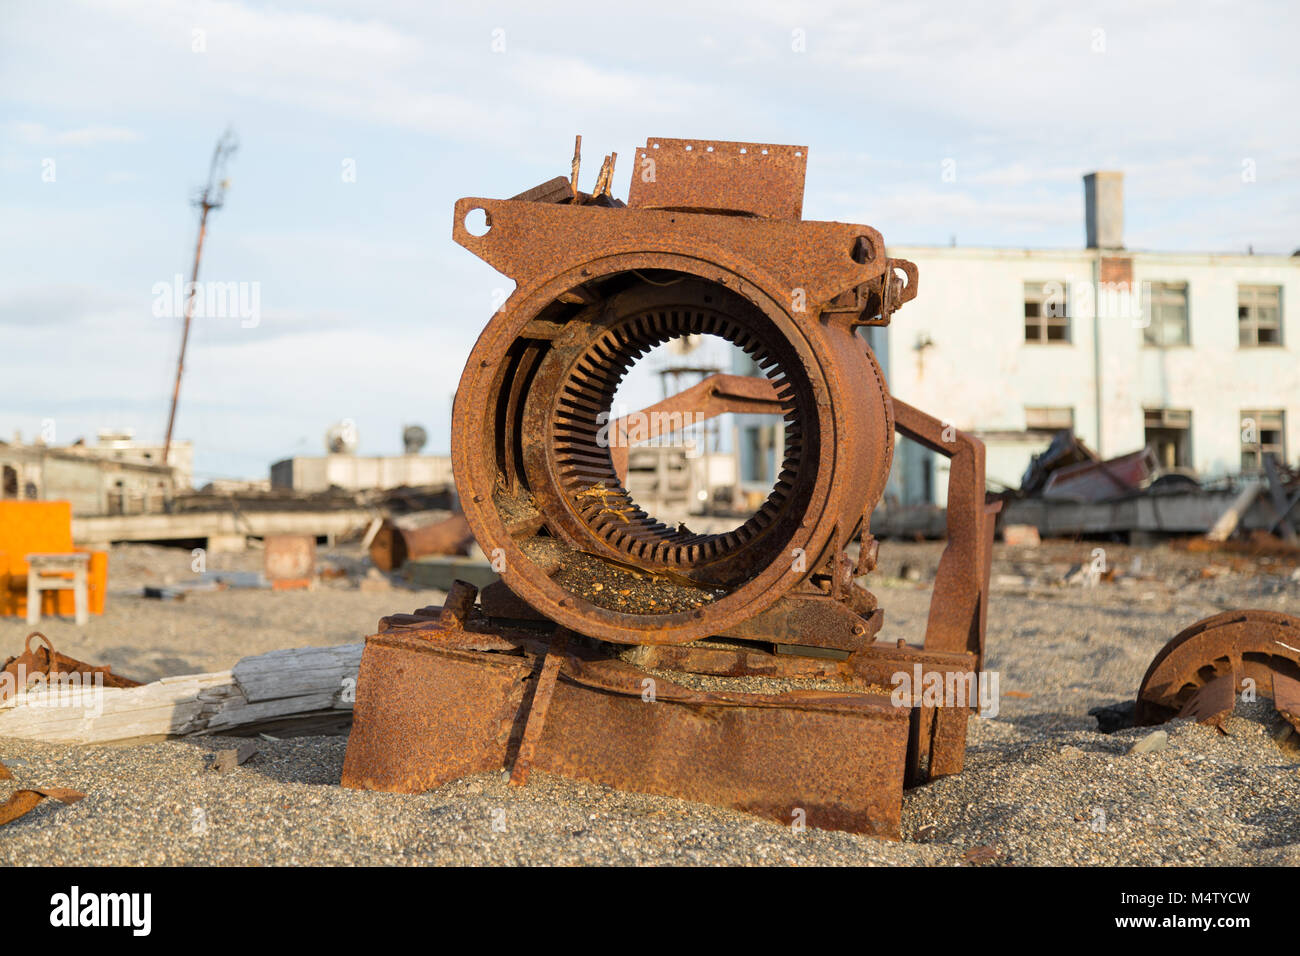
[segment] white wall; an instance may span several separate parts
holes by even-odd
[[[1077,435],[1106,458],[1141,448],[1145,444],[1143,406],[1188,409],[1192,412],[1192,464],[1204,477],[1237,471],[1240,461],[1240,411],[1247,408],[1286,409],[1288,459],[1300,458],[1300,258],[1268,256],[1131,253],[1134,281],[1187,281],[1189,286],[1190,347],[1144,348],[1140,324],[1128,315],[1106,316],[1098,322],[1089,296],[1078,309],[1077,286],[1093,284],[1098,253],[1088,250],[1017,250],[893,247],[888,254],[918,263],[918,296],[895,314],[878,352],[893,395],[963,430],[1023,430],[1026,406],[1073,407]],[[1056,280],[1071,285],[1071,341],[1067,344],[1025,344],[1023,283]],[[1238,347],[1237,283],[1282,285],[1283,348],[1243,349]],[[998,469],[1005,474],[1022,471],[1033,449],[1025,446],[1019,468],[1013,451],[999,448]],[[942,504],[946,495],[946,461],[936,462],[935,500]],[[916,468],[908,467],[903,499],[915,499]],[[916,348],[927,337],[932,345]]]
[[[1141,348],[1137,336],[1114,335],[1115,343],[1105,354],[1121,356],[1126,378],[1136,378],[1137,405],[1189,409],[1192,413],[1192,452],[1195,468],[1205,476],[1236,472],[1240,469],[1240,413],[1247,409],[1284,409],[1286,414],[1286,445],[1288,461],[1295,463],[1300,456],[1300,258],[1249,256],[1138,256],[1134,257],[1134,281],[1188,281],[1190,346],[1161,349]],[[1282,286],[1283,347],[1241,348],[1238,343],[1237,284],[1276,284]],[[1111,438],[1121,451],[1141,444],[1143,434],[1140,407],[1136,422],[1115,417]]]
[[[363,457],[331,454],[323,457],[297,457],[275,463],[272,467],[272,483],[274,487],[283,487],[288,483],[294,490],[306,492],[324,491],[333,486],[349,490],[385,489],[407,485],[414,486],[452,484],[451,457],[422,455]]]

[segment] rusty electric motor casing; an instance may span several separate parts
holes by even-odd
[[[728,631],[794,592],[848,591],[858,570],[844,553],[884,491],[893,455],[894,420],[886,382],[858,326],[887,323],[892,310],[917,294],[915,266],[888,258],[880,233],[868,226],[800,220],[806,148],[652,139],[638,153],[627,204],[574,201],[562,179],[510,200],[463,198],[455,206],[454,239],[517,283],[515,291],[490,321],[472,350],[456,394],[452,433],[453,467],[466,519],[511,591],[544,617],[583,635],[621,643],[679,644]],[[623,488],[607,439],[613,392],[630,365],[650,348],[680,335],[716,334],[748,352],[768,377],[775,409],[786,417],[786,453],[772,493],[758,512],[734,531],[709,536],[663,525],[639,508]],[[555,570],[566,563],[601,561],[638,568],[709,595],[706,601],[664,601],[662,610],[630,613],[557,580]],[[472,235],[465,220],[475,209],[486,213],[485,234]],[[562,201],[538,201],[536,194],[549,186]]]
[[[984,501],[984,448],[980,441],[891,396],[859,326],[881,325],[918,290],[914,265],[888,257],[878,231],[862,225],[801,221],[805,147],[652,139],[636,153],[627,204],[609,194],[615,156],[607,156],[592,194],[577,190],[578,168],[506,201],[467,197],[455,204],[454,239],[518,284],[480,336],[464,371],[453,409],[453,467],[466,521],[502,579],[482,590],[458,580],[442,605],[386,616],[366,642],[342,781],[345,786],[415,793],[471,773],[509,769],[511,784],[525,784],[532,770],[739,809],[783,823],[806,815],[807,825],[900,838],[903,788],[961,771],[972,696],[939,705],[921,687],[974,687],[983,661],[995,504]],[[657,521],[628,495],[629,444],[682,430],[688,411],[697,421],[723,413],[773,414],[784,419],[785,452],[768,501],[730,532],[704,535]],[[936,573],[923,644],[879,640],[884,612],[859,580],[876,565],[868,519],[889,474],[895,431],[948,460],[947,541]],[[679,335],[719,335],[747,353],[763,375],[714,374],[643,411],[614,417],[614,393],[630,365],[655,346]],[[765,691],[713,685],[728,678],[778,679]],[[476,209],[486,214],[487,231],[472,235],[465,220]],[[900,693],[881,693],[902,675],[912,683]]]

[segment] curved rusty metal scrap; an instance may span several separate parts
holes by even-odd
[[[1140,685],[1134,719],[1138,725],[1156,724],[1180,716],[1219,726],[1235,707],[1236,695],[1249,679],[1257,695],[1270,698],[1279,712],[1300,731],[1300,618],[1276,612],[1260,610],[1237,610],[1220,613],[1189,626],[1168,642],[1154,658]]]
[[[49,787],[41,788],[19,789],[4,804],[0,805],[0,826],[4,825],[18,819],[27,814],[47,798],[53,799],[66,804],[74,803],[84,798],[85,794],[68,788]]]
[[[101,679],[104,687],[117,688],[138,687],[140,683],[112,673],[108,665],[97,666],[86,663],[57,652],[49,638],[40,632],[33,631],[26,636],[23,653],[7,659],[0,667],[0,702],[21,691],[33,676],[40,675],[47,679],[78,674],[82,678]],[[42,645],[33,650],[32,642],[38,638]]]
[[[50,798],[69,804],[83,799],[85,794],[68,788],[48,787],[19,789],[12,794],[6,802],[0,805],[0,826],[18,819],[31,811],[45,799]],[[0,762],[0,780],[12,780],[13,774],[4,764]]]
[[[802,812],[808,825],[897,837],[903,786],[961,770],[971,699],[941,707],[915,693],[890,696],[896,674],[972,679],[982,664],[994,507],[984,503],[984,452],[981,442],[891,397],[880,367],[859,328],[886,323],[919,289],[915,264],[888,256],[881,234],[867,225],[801,220],[806,147],[652,138],[636,152],[626,207],[609,195],[610,156],[591,195],[576,188],[579,168],[506,200],[468,197],[455,203],[453,239],[517,283],[514,292],[487,324],[469,357],[456,394],[452,427],[453,468],[466,522],[502,577],[481,596],[459,581],[444,606],[386,618],[366,641],[343,780],[346,786],[414,792],[475,772],[509,769],[516,784],[536,770],[734,807],[787,823]],[[708,416],[737,411],[780,415],[787,433],[779,474],[768,500],[734,531],[704,535],[658,521],[638,505],[626,486],[627,445],[680,429],[681,414]],[[896,431],[951,459],[947,544],[936,581],[924,647],[879,641],[884,613],[861,579],[875,568],[878,547],[868,524],[890,473]],[[751,356],[761,376],[717,375],[632,417],[611,418],[615,389],[633,363],[652,348],[682,335],[720,336]],[[699,689],[730,677],[817,681],[822,686],[763,694]],[[483,211],[487,230],[471,233],[467,216]]]

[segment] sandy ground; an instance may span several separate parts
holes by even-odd
[[[74,806],[48,802],[0,831],[0,864],[86,863],[197,864],[579,863],[656,864],[1057,864],[1300,864],[1300,755],[1266,701],[1240,708],[1223,733],[1184,722],[1170,723],[1168,748],[1144,755],[1127,752],[1149,729],[1102,734],[1088,709],[1132,699],[1151,655],[1182,627],[1225,608],[1254,607],[1300,613],[1300,574],[1288,564],[1096,543],[1052,543],[1039,548],[996,548],[986,667],[999,673],[1001,700],[997,717],[971,719],[966,770],[905,794],[902,842],[781,826],[718,808],[612,790],[534,773],[528,788],[509,788],[499,774],[478,775],[414,797],[349,791],[338,787],[346,737],[263,740],[250,762],[223,775],[207,770],[212,751],[235,745],[231,739],[211,738],[128,746],[64,747],[0,739],[0,757],[15,778],[0,784],[0,801],[20,786],[66,786],[88,794]],[[242,656],[284,647],[357,641],[385,613],[441,602],[439,591],[365,591],[343,582],[296,594],[243,590],[191,593],[184,601],[160,602],[134,596],[142,585],[184,581],[189,573],[189,553],[135,546],[113,549],[109,612],[80,629],[70,621],[44,621],[42,628],[61,650],[140,680],[226,668]],[[920,640],[941,544],[885,542],[873,587],[886,611],[885,637]],[[1100,545],[1116,580],[1092,587],[1061,582]],[[10,618],[0,623],[0,657],[18,652],[26,627]],[[261,555],[210,556],[208,570],[255,570]],[[364,567],[357,554],[343,551],[322,556],[355,573]]]

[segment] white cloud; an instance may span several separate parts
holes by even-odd
[[[41,123],[29,122],[17,122],[10,124],[15,138],[23,144],[37,146],[54,146],[87,147],[108,143],[126,143],[138,141],[141,137],[137,131],[121,127],[92,125],[80,128],[59,131],[53,130]]]

